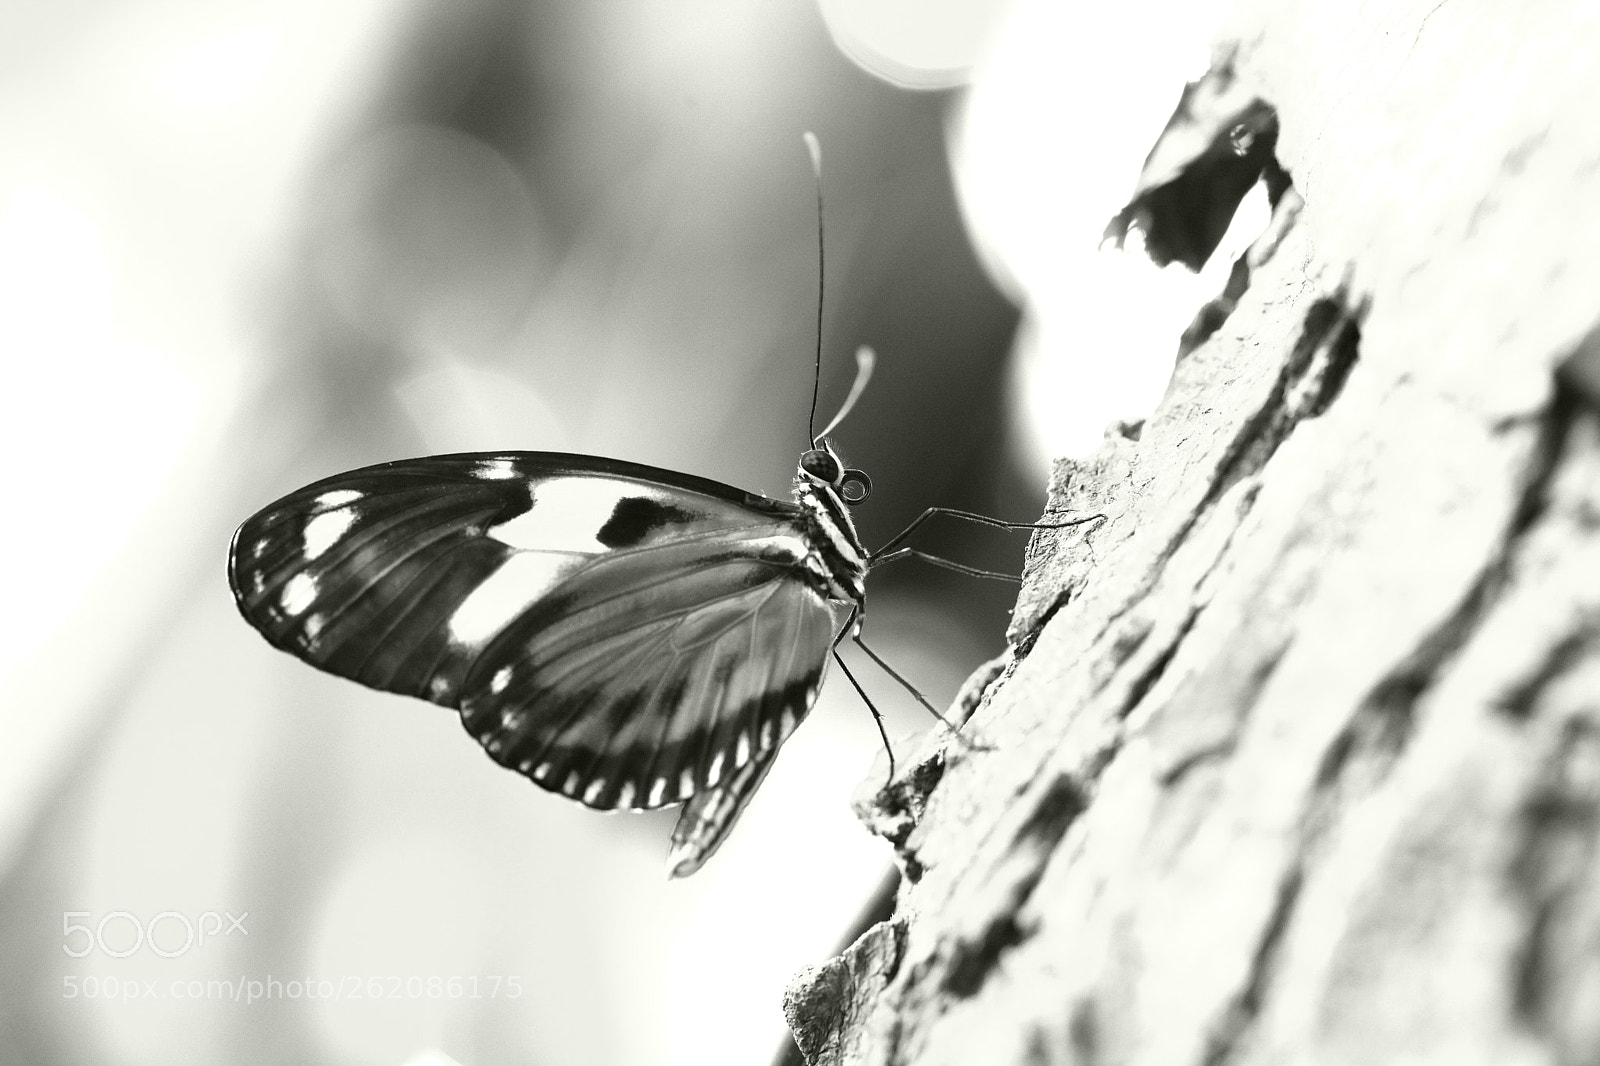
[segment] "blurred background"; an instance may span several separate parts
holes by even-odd
[[[1065,264],[1087,260],[1184,83],[1205,66],[1206,27],[1183,39],[1187,64],[1149,78],[1120,57],[1068,56],[1074,16],[1041,2],[354,0],[68,2],[0,6],[0,345],[7,414],[6,601],[0,663],[0,1060],[7,1063],[649,1064],[765,1062],[783,1033],[779,999],[792,971],[826,957],[888,865],[887,848],[855,824],[847,800],[881,750],[868,712],[835,675],[723,851],[686,883],[667,883],[663,859],[673,814],[601,816],[567,803],[492,765],[447,710],[329,678],[270,648],[234,612],[223,569],[229,536],[241,519],[286,491],[350,467],[425,453],[485,449],[561,449],[645,462],[784,497],[804,440],[816,332],[816,217],[802,130],[823,142],[829,246],[821,420],[844,398],[859,343],[878,350],[878,375],[835,441],[877,486],[857,520],[870,548],[934,504],[1029,521],[1040,513],[1049,456],[1090,447],[1104,424],[1159,397],[1177,331],[1142,307],[1064,311],[1084,294]],[[884,655],[942,705],[978,663],[1000,651],[1012,589],[904,563],[873,576],[869,636]],[[1019,570],[1023,535],[931,527],[920,546],[976,565]],[[860,672],[897,737],[928,726],[926,714],[866,663]],[[1118,90],[1074,113],[1110,76],[1151,91]],[[1154,330],[1153,355],[1126,340],[1129,329]]]

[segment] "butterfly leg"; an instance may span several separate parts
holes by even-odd
[[[845,631],[849,633],[853,642],[883,670],[907,691],[951,733],[969,747],[976,747],[973,741],[960,732],[960,727],[951,722],[912,684],[863,641],[862,634],[864,623],[864,611],[859,606],[850,614],[854,625],[847,625]]]
[[[851,671],[835,646],[832,652],[833,657],[871,713],[888,757],[888,780],[892,781],[896,772],[895,757],[887,735],[885,726],[882,716]]]
[[[996,528],[1011,530],[1064,528],[1106,518],[1105,514],[1097,513],[1060,522],[1032,523],[1009,522],[978,514],[950,508],[930,507],[873,554],[869,565],[875,566],[892,558],[902,558],[904,554],[893,551],[911,536],[923,523],[937,515],[945,515]],[[931,558],[920,553],[911,553],[920,557]],[[980,572],[979,577],[988,572]]]
[[[848,633],[859,632],[858,616],[861,612],[860,604],[851,607],[850,614],[838,635],[834,638],[831,651],[835,660],[869,710],[873,717],[889,760],[888,779],[892,781],[895,773],[895,757],[887,735],[882,716],[839,654],[838,645]]]
[[[873,569],[904,558],[916,558],[936,566],[974,577],[1006,581],[1015,584],[1021,580],[1019,576],[1003,572],[986,570],[965,565],[909,547],[902,547],[888,553],[875,555],[869,562],[869,569]]]

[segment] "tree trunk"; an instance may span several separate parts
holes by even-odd
[[[905,874],[896,912],[839,957],[797,978],[786,1004],[798,1044],[812,1064],[1600,1063],[1600,458],[1600,63],[1600,19],[1592,5],[1423,2],[1365,6],[1257,1],[1236,11],[1218,66],[1277,113],[1276,161],[1294,182],[1275,219],[1281,231],[1251,251],[1246,289],[1212,316],[1221,325],[1181,359],[1160,409],[1083,461],[1057,464],[1050,511],[1103,512],[1106,520],[1038,535],[1012,632],[1013,656],[987,688],[962,744],[935,737],[865,809],[870,826],[895,842]]]

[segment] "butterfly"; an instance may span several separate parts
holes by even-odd
[[[838,633],[837,612],[859,613],[871,556],[861,543],[849,509],[870,495],[870,479],[845,464],[825,437],[801,455],[790,501],[772,499],[703,478],[607,458],[550,452],[466,453],[388,462],[325,478],[273,502],[239,526],[229,550],[228,579],[239,611],[269,642],[319,669],[372,687],[451,706],[493,760],[595,810],[648,809],[684,803],[668,855],[671,876],[687,876],[715,851],[769,769],[777,750],[814,705]]]
[[[691,475],[591,455],[517,451],[444,455],[379,464],[325,478],[269,504],[238,527],[229,549],[228,577],[238,610],[271,644],[328,673],[451,708],[494,760],[546,789],[602,811],[684,805],[670,841],[669,876],[691,875],[718,848],[768,772],[776,753],[816,701],[831,656],[860,692],[836,646],[847,636],[936,716],[937,710],[861,639],[867,571],[897,558],[916,557],[976,576],[1007,577],[945,561],[902,545],[924,520],[941,513],[1007,529],[1036,527],[933,507],[873,554],[864,549],[850,514],[872,491],[868,475],[845,464],[826,436],[851,410],[872,372],[873,355],[862,348],[852,389],[838,413],[800,456],[791,500],[777,500]],[[820,148],[806,135],[818,181],[819,295],[821,287]],[[822,364],[819,337],[811,416]]]

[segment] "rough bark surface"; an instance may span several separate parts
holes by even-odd
[[[906,873],[897,913],[841,957],[796,978],[787,1008],[799,1044],[812,1063],[893,1064],[1600,1063],[1600,387],[1600,63],[1600,14],[1579,2],[1513,5],[1437,0],[1370,6],[1243,3],[1218,54],[1279,116],[1276,155],[1305,204],[1274,248],[1258,248],[1248,288],[1216,331],[1181,360],[1165,402],[1139,430],[1113,434],[1090,460],[1057,465],[1051,510],[1102,511],[1108,520],[1038,537],[1011,636],[1016,654],[986,691],[969,729],[982,748],[931,740],[886,792],[862,799],[869,824],[895,842]]]

